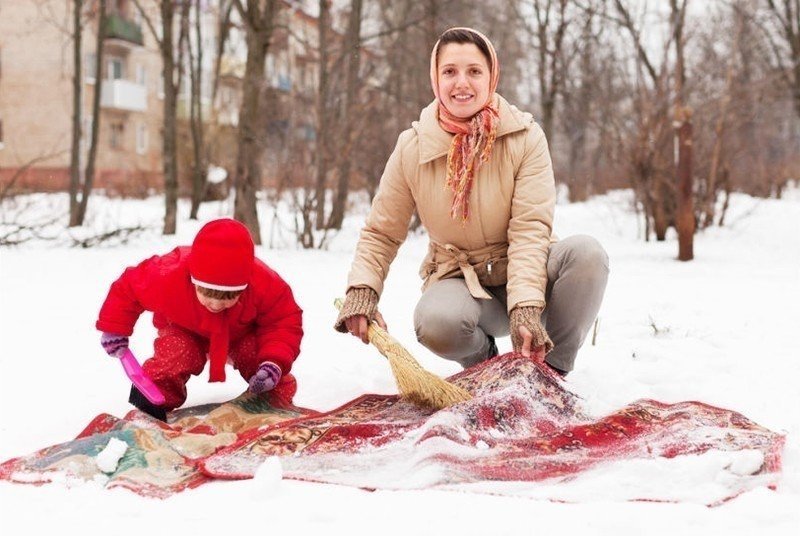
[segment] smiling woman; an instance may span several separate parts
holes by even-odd
[[[430,237],[429,253],[422,263],[423,294],[416,307],[414,321],[417,339],[434,353],[468,367],[498,354],[495,338],[511,334],[514,351],[543,360],[562,375],[573,369],[575,358],[600,307],[608,275],[608,259],[602,247],[592,237],[580,236],[557,242],[552,234],[555,188],[551,161],[545,134],[530,114],[521,112],[496,93],[500,66],[493,45],[483,34],[467,27],[445,30],[431,52],[430,80],[435,100],[421,112],[420,119],[401,135],[389,160],[360,239],[348,281],[347,297],[334,327],[367,341],[367,325],[371,319],[386,327],[376,308],[389,267],[406,236],[411,216],[416,209]]]
[[[460,119],[469,119],[490,104],[489,100],[496,88],[499,76],[497,60],[489,51],[485,44],[472,33],[464,30],[455,30],[446,35],[447,41],[441,41],[433,52],[431,78],[435,93],[445,109],[440,111],[440,115],[451,114]]]

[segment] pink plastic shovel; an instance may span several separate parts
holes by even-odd
[[[121,363],[127,376],[138,390],[152,403],[159,406],[165,402],[165,398],[158,388],[144,372],[141,366],[135,357],[129,349],[125,349],[124,353],[120,358]]]

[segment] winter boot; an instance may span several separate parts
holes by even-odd
[[[489,343],[489,348],[486,359],[490,359],[498,355],[499,351],[493,336],[487,336]]]

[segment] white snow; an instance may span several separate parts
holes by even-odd
[[[224,168],[214,165],[210,165],[208,168],[206,181],[209,183],[214,184],[222,183],[228,176],[227,172]]]
[[[128,447],[127,443],[119,439],[112,437],[106,446],[96,457],[96,463],[99,469],[104,473],[108,474],[116,471],[119,461],[124,455]]]
[[[252,490],[251,495],[254,499],[259,499],[266,500],[274,498],[280,492],[283,474],[280,459],[276,456],[271,456],[259,465],[255,472],[255,476],[249,484]]]
[[[710,452],[661,460],[632,460],[595,468],[559,489],[566,503],[514,497],[515,484],[498,483],[498,495],[445,491],[368,491],[347,487],[279,479],[277,466],[266,464],[253,481],[218,481],[161,501],[142,498],[123,489],[103,490],[101,481],[33,486],[0,482],[0,526],[5,534],[59,531],[65,526],[81,526],[81,534],[140,534],[144,531],[236,534],[262,527],[273,533],[502,535],[532,533],[638,535],[642,534],[703,535],[797,534],[800,527],[800,331],[800,191],[793,189],[781,200],[761,200],[735,194],[725,226],[697,234],[694,262],[676,262],[677,244],[672,232],[666,242],[643,242],[635,215],[630,212],[630,192],[615,192],[588,202],[556,207],[556,232],[562,237],[585,232],[598,238],[609,252],[612,269],[595,344],[587,341],[567,382],[595,415],[605,413],[641,397],[670,402],[695,400],[735,410],[764,426],[786,434],[783,477],[775,491],[761,487],[711,509],[700,505],[723,492],[727,484],[758,469],[761,461],[759,452]],[[232,213],[232,201],[203,204],[199,221],[188,221],[189,204],[180,204],[178,236],[160,236],[163,199],[135,200],[91,198],[87,228],[62,232],[63,218],[48,230],[54,238],[0,250],[0,461],[73,438],[98,413],[126,414],[128,383],[119,366],[103,353],[93,324],[109,284],[127,266],[190,241],[204,221]],[[299,250],[291,239],[293,223],[286,212],[260,204],[263,242],[257,253],[290,283],[304,312],[305,338],[294,372],[299,380],[297,404],[327,411],[365,392],[396,393],[389,367],[373,348],[333,331],[333,299],[342,295],[357,235],[367,209],[362,202],[324,252]],[[391,331],[428,370],[443,376],[459,371],[457,366],[431,355],[414,338],[412,316],[421,285],[416,272],[428,244],[424,235],[411,235],[401,249],[389,275],[380,306]],[[207,384],[207,372],[189,381],[189,404],[223,401],[237,395],[247,387],[232,369],[225,384]],[[146,232],[90,249],[68,247],[73,242],[114,227],[147,225]],[[64,214],[66,197],[50,195],[25,198],[26,218]],[[150,353],[154,332],[148,314],[138,323],[131,350],[143,359]],[[547,484],[525,484],[520,494],[548,496]],[[432,475],[396,475],[410,485],[427,482]],[[630,502],[651,496],[682,501],[676,503]],[[498,340],[501,353],[510,350],[510,340]],[[4,206],[6,222],[14,214]]]
[[[762,465],[764,461],[764,457],[762,452],[757,450],[746,450],[738,453],[727,468],[733,474],[742,476],[749,475],[756,473]]]

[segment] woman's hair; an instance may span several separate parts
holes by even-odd
[[[204,296],[212,299],[223,300],[230,300],[235,298],[239,296],[243,291],[240,290],[236,291],[229,291],[217,290],[204,287],[197,285],[196,286],[197,291]]]
[[[439,45],[437,51],[437,59],[444,45],[452,43],[463,44],[470,43],[476,45],[485,58],[489,66],[492,67],[491,53],[485,40],[479,35],[467,29],[459,28],[454,28],[446,31],[439,37]]]

